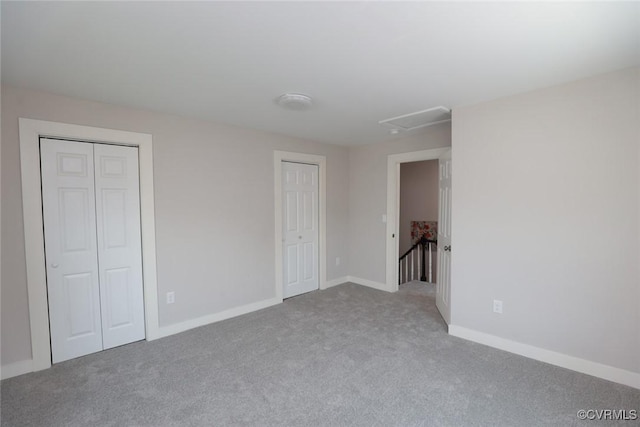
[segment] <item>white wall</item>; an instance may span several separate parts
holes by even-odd
[[[427,128],[423,133],[380,144],[353,147],[349,149],[349,246],[350,276],[382,284],[386,283],[386,225],[382,221],[382,215],[386,213],[387,158],[391,154],[418,151],[433,148],[447,147],[451,145],[451,127],[448,122]]]
[[[640,122],[639,103],[640,70],[634,69],[619,72],[454,110],[452,136],[453,155],[452,282],[453,325],[640,374]],[[493,298],[504,301],[504,315],[492,314]]]
[[[22,117],[148,133],[153,134],[159,309],[160,326],[166,326],[275,297],[274,286],[274,237],[273,150],[280,150],[327,155],[327,280],[347,276],[349,268],[348,238],[348,152],[346,148],[174,116],[69,98],[45,93],[2,86],[2,160],[1,313],[1,360],[3,366],[31,358],[21,198],[18,125],[18,117]],[[176,292],[176,304],[166,306],[164,295],[171,290]],[[330,261],[340,256],[341,266]]]
[[[426,160],[428,161],[411,162],[400,164],[400,184],[399,253],[402,254],[412,247],[411,234],[411,221],[438,221],[438,198],[439,194],[438,171],[438,160]]]

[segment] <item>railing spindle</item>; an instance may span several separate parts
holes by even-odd
[[[405,282],[407,281],[408,275],[408,260],[405,259]]]
[[[433,275],[432,256],[433,256],[432,251],[432,246],[431,242],[428,243],[429,247],[429,262],[428,260],[429,268],[429,283],[433,283]]]
[[[410,271],[409,281],[412,281],[414,278],[414,256],[415,250],[411,252],[410,256],[411,260],[411,264]]]
[[[424,262],[420,261],[423,260],[424,253],[424,249],[421,244],[418,247],[418,261],[419,259],[418,266],[418,277],[421,279],[423,277],[424,271]]]

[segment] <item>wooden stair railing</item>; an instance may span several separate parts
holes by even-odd
[[[399,285],[415,279],[418,277],[420,281],[427,282],[427,272],[429,282],[433,282],[433,264],[432,260],[433,248],[437,246],[437,241],[427,239],[424,236],[417,242],[399,258]],[[428,256],[428,272],[425,263],[427,254]],[[418,261],[415,260],[417,256]],[[417,269],[415,268],[417,263]]]

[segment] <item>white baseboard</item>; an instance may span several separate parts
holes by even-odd
[[[272,299],[265,300],[226,310],[221,312],[208,315],[178,323],[166,326],[160,327],[158,331],[158,336],[153,339],[165,337],[192,329],[198,327],[235,317],[269,307],[278,304],[282,303],[282,300],[277,298],[270,298]]]
[[[454,325],[449,325],[449,335],[465,339],[540,361],[600,378],[610,381],[622,384],[635,388],[640,389],[640,374],[630,371],[571,356],[514,341],[466,328]]]
[[[365,279],[353,276],[347,276],[349,282],[355,283],[364,286],[383,291],[390,292],[386,284]]]
[[[29,360],[25,360],[4,365],[0,366],[0,375],[2,380],[9,378],[21,375],[28,373],[33,372],[33,363],[32,359],[27,359]]]
[[[327,289],[334,286],[349,282],[349,276],[344,276],[325,282],[324,287],[321,289]]]

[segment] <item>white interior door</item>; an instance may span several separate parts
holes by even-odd
[[[140,340],[145,338],[141,250],[138,151],[136,147],[94,144],[95,174],[96,213],[103,347],[106,349]]]
[[[286,298],[319,289],[318,270],[318,167],[314,165],[286,162],[282,162],[283,228],[283,297]]]
[[[451,266],[451,171],[452,167],[451,150],[449,150],[440,157],[439,162],[439,207],[438,240],[437,250],[438,258],[438,273],[436,291],[436,305],[446,323],[450,325],[450,312],[451,278],[450,274]]]
[[[41,139],[41,165],[47,284],[50,324],[52,359],[54,363],[102,350],[102,338],[96,233],[93,144]]]
[[[137,148],[46,139],[41,139],[41,167],[45,247],[52,358],[55,363],[145,338],[141,251],[138,158]]]

